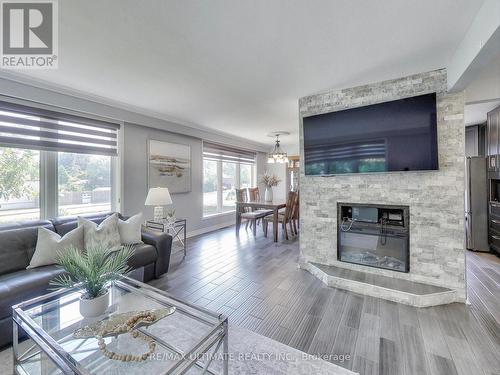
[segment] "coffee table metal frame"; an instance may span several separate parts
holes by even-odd
[[[158,337],[149,333],[145,327],[138,328],[141,332],[153,338],[161,345],[180,357],[164,374],[184,374],[195,365],[204,374],[216,374],[208,368],[222,345],[222,353],[223,363],[222,367],[223,375],[228,375],[228,321],[227,316],[203,308],[177,298],[165,292],[152,287],[146,284],[125,276],[114,284],[132,293],[142,293],[149,298],[163,304],[169,304],[190,317],[211,326],[209,332],[202,337],[200,341],[187,351],[183,351]],[[13,306],[13,353],[14,373],[20,375],[30,375],[22,368],[21,361],[33,357],[43,351],[61,370],[65,374],[91,375],[92,374],[79,363],[50,335],[46,332],[26,313],[25,309],[39,306],[45,303],[79,291],[76,285],[74,288],[62,289],[34,298]],[[21,327],[35,344],[20,354],[19,341],[19,327]],[[200,361],[200,357],[208,355],[208,359],[204,363]],[[32,351],[37,346],[42,350]],[[60,307],[64,306],[63,302]]]

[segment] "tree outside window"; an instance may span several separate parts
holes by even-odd
[[[40,154],[38,151],[21,149],[0,147],[0,222],[9,222],[27,220],[35,220],[40,218],[39,194],[40,168]]]
[[[59,215],[75,215],[89,213],[106,212],[111,210],[111,157],[107,156],[67,153],[60,152],[58,155],[58,189]]]

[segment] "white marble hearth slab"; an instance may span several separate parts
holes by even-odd
[[[301,266],[319,279],[328,286],[346,290],[352,292],[388,300],[417,307],[427,307],[456,302],[458,298],[455,290],[437,286],[431,285],[379,275],[332,266],[323,265],[316,263],[306,263]]]
[[[229,350],[230,354],[229,369],[229,374],[234,375],[262,374],[271,375],[308,375],[312,374],[333,375],[353,375],[357,374],[342,367],[312,356],[271,339],[234,325],[229,326]],[[12,362],[12,349],[8,348],[0,352],[0,374],[5,375],[13,373]],[[214,372],[221,373],[222,360],[214,360],[210,368]],[[123,374],[145,374],[142,372],[132,371],[130,367],[124,370]],[[194,369],[188,374],[198,374],[199,370]]]

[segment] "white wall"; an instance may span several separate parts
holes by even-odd
[[[270,174],[274,174],[282,181],[275,187],[273,187],[273,199],[278,200],[286,200],[287,192],[287,164],[266,164],[266,169]]]

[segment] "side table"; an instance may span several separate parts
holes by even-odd
[[[166,221],[162,222],[159,222],[151,220],[146,220],[146,227],[150,229],[161,231],[169,234],[176,240],[181,244],[181,249],[186,257],[186,246],[187,224],[187,219],[177,219],[173,222]]]

